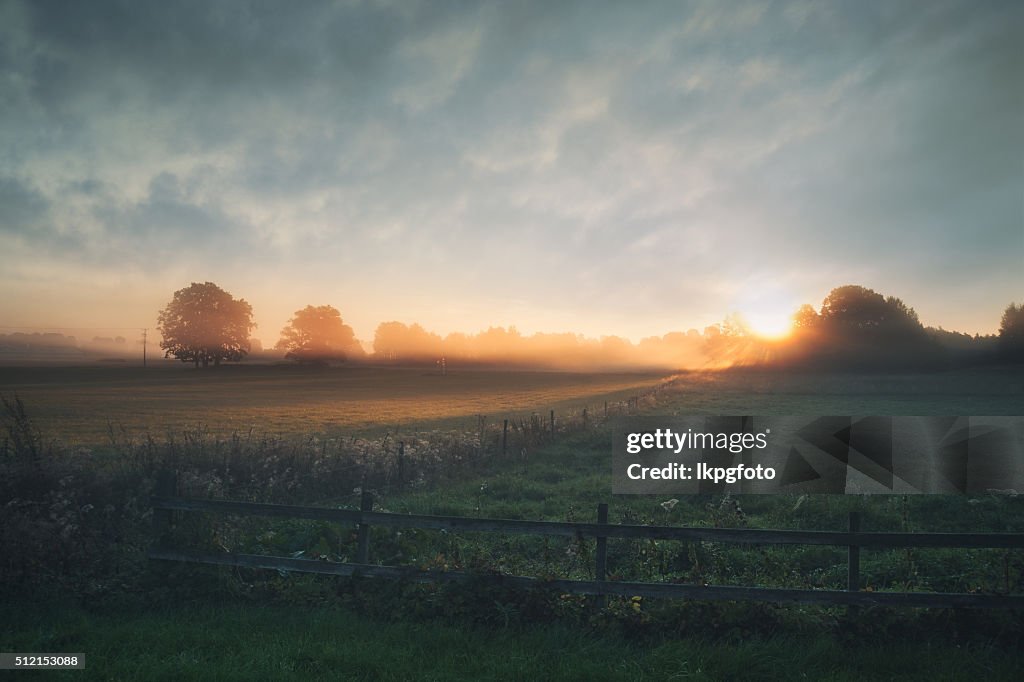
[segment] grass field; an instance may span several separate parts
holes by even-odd
[[[165,365],[146,370],[124,367],[0,367],[0,395],[21,398],[43,432],[71,444],[98,445],[109,441],[109,427],[137,436],[148,433],[156,437],[202,426],[219,435],[250,431],[279,435],[372,433],[433,428],[475,429],[478,414],[494,420],[555,410],[558,414],[628,398],[660,383],[664,375],[467,370],[454,370],[446,376],[425,368],[310,368],[260,365],[223,367],[207,371]],[[659,403],[658,413],[786,415],[819,414],[928,415],[981,415],[1024,414],[1024,373],[1018,369],[984,368],[927,374],[852,374],[749,372],[693,372],[682,375],[668,401]]]
[[[1018,367],[982,367],[941,372],[917,373],[767,372],[763,371],[709,372],[684,375],[657,409],[657,413],[736,415],[1016,415],[1024,414],[1024,368]]]
[[[556,625],[541,625],[526,629],[488,629],[409,623],[358,615],[350,611],[229,604],[221,606],[181,605],[150,610],[88,612],[57,605],[19,609],[0,623],[0,645],[7,651],[70,651],[86,653],[86,669],[49,674],[48,679],[87,680],[384,680],[637,680],[813,680],[817,681],[914,680],[1018,680],[1024,655],[983,645],[937,648],[917,641],[838,641],[820,637],[755,637],[734,641],[713,641],[700,637],[639,640]]]
[[[148,539],[144,509],[130,506],[135,544],[97,545],[96,553],[117,549],[125,585],[83,595],[54,589],[37,605],[28,591],[0,608],[0,650],[85,651],[91,663],[80,679],[704,679],[1019,679],[1021,619],[1013,614],[867,610],[850,622],[842,609],[735,604],[705,609],[701,602],[653,600],[636,613],[627,599],[613,599],[597,618],[584,604],[565,603],[556,618],[535,618],[508,597],[393,589],[383,581],[349,590],[344,581],[145,563],[143,546]],[[125,368],[0,369],[0,393],[20,395],[48,438],[56,432],[70,442],[101,442],[110,421],[155,434],[200,421],[216,433],[249,428],[296,437],[298,451],[319,462],[320,446],[301,445],[303,434],[346,430],[475,428],[478,413],[568,411],[636,395],[660,381],[647,375],[470,372],[443,377],[420,370],[346,369],[325,372],[287,367],[245,367],[206,373],[175,367],[144,374]],[[841,530],[849,510],[861,511],[863,530],[924,531],[1024,531],[1024,496],[814,496],[802,501],[789,496],[691,496],[667,512],[655,496],[612,496],[609,424],[594,423],[533,442],[526,457],[517,448],[502,458],[493,442],[459,466],[411,484],[383,482],[373,488],[378,508],[398,512],[580,521],[593,521],[597,502],[609,502],[611,522]],[[645,414],[1024,414],[1024,372],[1011,367],[928,374],[789,374],[750,372],[684,374],[638,408]],[[608,544],[609,568],[619,579],[842,589],[845,578],[845,549],[808,546],[750,548],[723,544],[611,540]],[[375,529],[371,544],[371,563],[590,578],[590,544],[560,539]],[[1019,550],[864,551],[861,568],[862,585],[878,590],[1020,593],[1024,586],[1024,557]],[[353,550],[353,529],[336,524],[259,519],[250,524],[180,525],[185,543],[285,556],[300,552],[340,561]],[[196,468],[192,484],[227,478],[221,454],[200,444],[182,466],[212,467],[209,477]],[[362,481],[341,473],[314,502],[355,506]],[[39,509],[38,528],[56,539],[60,529],[49,513],[58,490],[37,506],[12,507],[11,516]],[[278,444],[239,452],[281,468]],[[266,500],[271,488],[257,476],[252,499]],[[50,566],[53,542],[41,545],[39,564]],[[75,512],[67,523],[98,523],[99,517]],[[295,470],[307,460],[300,456],[286,463]],[[83,495],[70,506],[79,509],[91,500]]]
[[[480,414],[496,419],[553,409],[560,413],[630,396],[661,381],[662,375],[495,371],[451,371],[446,376],[429,369],[347,367],[331,368],[254,365],[228,366],[201,372],[188,367],[164,366],[149,369],[117,367],[0,367],[0,395],[20,397],[44,433],[69,443],[102,444],[108,440],[108,424],[138,436],[147,432],[158,438],[202,425],[218,435],[249,431],[282,435],[360,433],[407,428],[471,428]]]

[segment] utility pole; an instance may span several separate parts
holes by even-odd
[[[148,328],[143,328],[143,368],[146,368],[147,364],[147,344]]]

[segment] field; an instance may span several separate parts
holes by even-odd
[[[558,413],[623,399],[658,383],[663,377],[649,374],[590,374],[557,372],[451,371],[444,377],[437,371],[420,368],[310,368],[265,365],[224,367],[205,371],[166,365],[148,369],[117,367],[0,367],[0,395],[21,398],[44,433],[70,444],[100,445],[109,441],[109,426],[138,437],[148,433],[158,438],[201,426],[216,434],[247,433],[251,428],[263,434],[281,435],[374,433],[405,428],[475,428],[478,414],[499,418],[554,410]]]
[[[786,636],[715,641],[697,635],[651,643],[619,635],[595,634],[582,628],[536,625],[526,630],[395,622],[342,610],[278,606],[189,604],[142,610],[89,612],[60,606],[18,612],[15,622],[0,623],[0,641],[8,650],[31,651],[75,648],[86,653],[86,669],[50,675],[57,680],[158,680],[209,679],[226,681],[277,680],[373,680],[402,682],[406,680],[575,680],[698,681],[791,679],[842,682],[873,680],[1017,680],[1024,655],[983,645],[936,648],[913,641],[848,641]]]
[[[276,435],[325,435],[372,434],[433,428],[476,429],[478,414],[493,420],[555,410],[558,416],[627,399],[659,384],[666,378],[658,375],[475,370],[451,371],[445,376],[425,368],[309,368],[264,365],[224,367],[204,372],[189,367],[164,365],[149,369],[103,366],[81,367],[0,367],[0,396],[21,398],[44,433],[70,444],[97,445],[109,442],[111,427],[135,437],[150,434],[157,438],[202,426],[217,435],[254,431]],[[816,414],[935,415],[977,415],[1024,414],[1024,372],[987,368],[943,373],[879,375],[692,372],[679,375],[670,397],[658,404],[657,413],[787,415]]]
[[[327,372],[287,367],[232,367],[206,373],[178,367],[148,371],[108,368],[0,369],[0,393],[19,396],[44,436],[70,443],[105,443],[109,422],[157,439],[202,422],[210,435],[172,448],[157,443],[153,460],[137,456],[143,446],[108,441],[104,464],[123,454],[125,468],[112,467],[110,479],[137,486],[125,492],[64,468],[58,447],[52,466],[27,470],[25,481],[49,480],[37,505],[21,500],[2,509],[25,528],[24,544],[8,553],[47,578],[13,599],[0,621],[0,650],[85,651],[91,658],[86,679],[670,679],[1014,679],[1023,664],[1019,613],[870,609],[853,618],[840,608],[650,600],[641,606],[615,598],[598,614],[583,599],[540,603],[507,593],[394,585],[387,581],[343,582],[293,575],[145,562],[149,518],[142,503],[160,459],[173,454],[185,494],[357,506],[359,487],[372,488],[379,509],[398,512],[574,521],[592,521],[598,502],[610,503],[610,523],[842,530],[849,510],[860,511],[864,531],[1024,531],[1024,495],[871,497],[691,496],[667,511],[656,496],[611,496],[610,427],[599,408],[608,399],[612,414],[836,414],[951,415],[1024,413],[1024,371],[1008,367],[929,374],[682,373],[670,381],[654,376],[479,371],[441,375],[418,369],[346,368]],[[621,580],[843,589],[845,549],[614,540],[608,543],[609,568]],[[371,563],[575,578],[590,577],[590,545],[571,540],[378,529],[372,537]],[[866,590],[1020,593],[1024,590],[1024,556],[1019,550],[865,550],[860,574]],[[355,547],[351,528],[329,523],[259,519],[180,523],[180,540],[210,549],[344,560]],[[373,473],[373,464],[347,458],[345,434],[393,432],[413,434],[443,427],[466,438],[426,440],[437,456],[460,460],[404,482]],[[478,438],[479,413],[500,424],[501,417],[546,412],[557,410],[560,431],[518,444],[504,457],[494,438]],[[278,437],[241,447],[226,434],[251,428]],[[75,510],[106,506],[126,512],[103,517]],[[95,548],[64,532],[69,527],[97,542]],[[579,418],[584,405],[594,410],[589,425]],[[68,475],[91,482],[79,491]],[[72,554],[68,569],[52,558]]]
[[[1024,415],[1024,370],[1018,367],[983,367],[963,370],[926,373],[881,373],[769,372],[763,371],[709,372],[684,375],[654,413],[760,415]]]

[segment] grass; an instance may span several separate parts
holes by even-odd
[[[658,383],[663,377],[650,374],[621,374],[495,371],[451,371],[446,377],[428,369],[348,367],[318,368],[256,365],[223,367],[204,371],[175,366],[160,366],[148,369],[121,367],[0,367],[0,394],[21,397],[42,431],[67,443],[95,446],[109,441],[109,425],[137,435],[176,433],[202,425],[221,435],[252,430],[273,434],[301,434],[376,433],[403,428],[475,428],[478,414],[495,418],[528,415],[553,409],[558,413],[626,398]]]
[[[154,610],[85,611],[73,606],[21,604],[7,608],[0,625],[0,650],[16,652],[85,652],[86,670],[49,674],[53,679],[136,680],[508,680],[699,680],[794,679],[823,680],[1017,680],[1024,663],[1024,654],[980,645],[938,647],[927,641],[840,641],[814,635],[747,638],[733,641],[714,641],[698,636],[688,638],[619,636],[554,625],[490,629],[404,622],[361,615],[347,609],[311,609],[252,605],[180,605]]]
[[[658,407],[657,413],[730,415],[922,415],[1024,415],[1024,366],[1006,367],[981,367],[941,372],[887,373],[747,371],[743,372],[710,372],[688,375]]]
[[[327,579],[297,580],[188,565],[168,577],[147,567],[153,591],[123,596],[119,605],[76,607],[74,594],[65,603],[14,601],[0,606],[0,651],[85,651],[90,669],[64,675],[87,679],[896,679],[1018,679],[1024,659],[1005,642],[1020,642],[1020,620],[1005,614],[978,614],[965,624],[937,620],[926,611],[870,612],[850,624],[828,609],[793,606],[770,611],[745,604],[704,611],[698,602],[661,601],[599,624],[586,614],[554,622],[515,616],[516,605],[464,594],[465,603],[435,606],[386,596],[384,587],[363,588],[363,602],[337,599]],[[499,417],[504,410],[597,405],[607,396],[634,396],[652,377],[480,372],[438,377],[415,370],[343,370],[325,373],[285,368],[236,368],[209,375],[176,368],[145,375],[123,368],[0,371],[2,393],[15,388],[49,437],[53,423],[101,440],[112,414],[159,433],[152,419],[166,407],[165,429],[199,409],[214,432],[226,433],[266,413],[260,429],[297,435],[342,428],[326,416],[337,413],[347,429],[428,428],[443,423],[475,430],[477,412]],[[493,441],[464,464],[427,481],[403,485],[383,477],[373,486],[379,507],[391,511],[534,519],[593,521],[597,502],[610,502],[612,522],[841,529],[851,508],[862,512],[864,530],[965,531],[1024,531],[1024,497],[883,497],[693,496],[666,512],[656,497],[611,495],[610,430],[602,427],[568,434],[500,457]],[[687,375],[646,405],[648,414],[1024,414],[1022,372],[1003,368],[933,374],[879,375],[744,373]],[[621,578],[798,587],[841,587],[845,578],[845,551],[819,547],[746,548],[721,544],[610,540],[610,570]],[[593,562],[568,540],[408,531],[401,535],[378,527],[371,542],[371,559],[383,563],[501,569],[524,575],[586,576]],[[992,550],[863,551],[862,578],[873,589],[1021,592],[1024,576],[1023,553]],[[259,519],[258,532],[242,525],[218,537],[239,551],[264,542],[268,552],[346,553],[353,542],[351,529],[325,524]],[[214,603],[157,598],[178,581],[211,579],[219,581]],[[356,481],[342,480],[322,502],[357,505]],[[199,444],[196,463],[218,451]],[[252,457],[278,457],[253,448]],[[277,597],[252,602],[255,593]]]
[[[488,469],[428,490],[377,490],[378,506],[392,512],[595,522],[598,502],[608,502],[611,523],[845,530],[848,512],[855,510],[862,514],[862,530],[936,532],[1024,532],[1024,496],[805,496],[688,496],[668,512],[661,507],[662,498],[650,496],[610,495],[611,473],[605,452],[611,435],[605,430],[568,437],[541,449],[524,461],[494,463]],[[683,579],[688,582],[789,587],[846,588],[846,551],[842,548],[803,546],[744,547],[740,545],[611,539],[608,544],[610,571],[624,579],[651,580]],[[1024,587],[1024,552],[1001,550],[917,549],[909,550],[865,550],[862,554],[862,580],[873,589],[952,591],[1021,591]],[[465,533],[445,547],[453,563],[472,566],[480,557],[503,557],[507,568],[526,575],[563,574],[574,566],[564,555],[572,541],[522,537],[511,538]],[[375,540],[379,560],[394,561],[394,552],[409,557],[416,550],[406,532],[401,545],[382,529]],[[578,577],[585,577],[589,566],[577,566]],[[340,501],[355,505],[355,498]]]

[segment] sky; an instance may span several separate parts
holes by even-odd
[[[334,305],[363,341],[384,321],[417,322],[440,334],[514,325],[524,334],[539,331],[642,337],[707,326],[735,311],[764,326],[844,284],[861,284],[908,302],[925,324],[974,333],[994,333],[1005,305],[1024,294],[1024,2],[389,2],[62,2],[0,1],[0,327],[151,327],[175,290],[209,280],[253,305],[259,338],[270,345],[293,312],[308,305]]]

